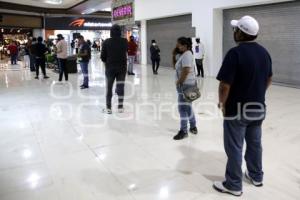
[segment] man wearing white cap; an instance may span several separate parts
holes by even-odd
[[[224,146],[228,158],[227,162],[225,180],[224,182],[215,182],[213,186],[217,191],[230,194],[236,196],[242,196],[242,183],[243,175],[242,168],[243,144],[245,139],[247,145],[246,150],[245,157],[247,168],[245,175],[249,182],[255,186],[259,187],[263,185],[262,154],[262,149],[261,138],[262,132],[261,127],[266,114],[265,97],[266,91],[271,83],[272,71],[272,65],[271,58],[266,49],[254,41],[257,37],[259,32],[259,24],[252,16],[245,16],[238,20],[230,21],[234,31],[234,36],[237,46],[231,49],[225,57],[217,78],[220,82],[219,89],[219,108],[223,111],[224,117]]]

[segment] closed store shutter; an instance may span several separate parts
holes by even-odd
[[[195,37],[195,30],[192,26],[192,15],[184,15],[180,16],[151,20],[147,21],[147,40],[148,64],[152,63],[151,62],[150,55],[150,50],[151,40],[154,39],[156,40],[160,48],[161,52],[161,66],[172,67],[172,52],[176,44],[177,38],[182,36],[189,37]]]
[[[257,41],[265,47],[270,52],[273,62],[274,82],[293,87],[300,87],[300,2],[292,2],[288,3],[284,3],[268,5],[249,7],[224,10],[224,18],[223,51],[224,56],[228,50],[235,45],[233,38],[232,28],[230,26],[230,21],[233,19],[238,19],[245,15],[250,15],[254,17],[259,21],[261,29],[260,34]]]

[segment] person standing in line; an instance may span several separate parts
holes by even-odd
[[[67,59],[68,55],[67,56],[68,47],[67,43],[62,35],[63,34],[58,34],[57,37],[57,41],[58,41],[56,45],[56,52],[58,60],[59,68],[59,82],[61,82],[64,74],[65,78],[65,81],[68,81],[68,70],[66,66]]]
[[[36,58],[35,54],[36,54],[35,48],[36,50],[35,46],[37,42],[37,40],[34,36],[34,38],[31,38],[33,39],[29,41],[28,47],[29,51],[30,65],[30,71],[32,72],[36,71]]]
[[[196,38],[196,43],[194,51],[194,54],[196,62],[197,69],[198,73],[197,75],[199,78],[200,74],[203,79],[204,75],[203,62],[205,52],[204,45],[201,43],[200,38]]]
[[[46,60],[45,56],[48,51],[48,50],[43,42],[43,38],[42,37],[38,37],[37,42],[38,40],[37,44],[35,44],[33,48],[35,49],[36,66],[36,75],[35,79],[39,79],[39,68],[40,66],[45,80],[46,79],[50,78],[46,75]]]
[[[79,36],[78,38],[78,42],[79,46],[80,47],[79,52],[77,55],[79,59],[81,69],[84,79],[83,78],[83,83],[80,87],[81,89],[85,89],[89,88],[89,75],[88,68],[89,62],[91,58],[91,49],[87,42],[85,41],[83,36]]]
[[[236,196],[242,196],[242,181],[243,177],[242,166],[243,147],[245,139],[247,145],[246,150],[245,157],[247,169],[245,175],[251,184],[257,187],[263,186],[262,151],[262,145],[261,141],[262,133],[262,124],[265,118],[266,112],[265,98],[266,92],[272,81],[272,63],[271,58],[267,50],[259,44],[255,42],[259,32],[259,24],[252,16],[245,16],[238,20],[232,20],[231,24],[234,29],[234,36],[237,46],[229,50],[225,57],[221,68],[218,74],[217,78],[220,82],[219,89],[219,108],[223,111],[224,117],[224,144],[226,153],[228,158],[227,162],[225,180],[224,182],[216,182],[212,185],[218,192],[227,193]]]
[[[128,43],[128,75],[135,75],[135,73],[133,73],[133,68],[136,57],[138,46],[135,41],[134,36],[130,36],[130,41]]]
[[[151,58],[152,64],[153,74],[157,75],[158,73],[158,71],[160,63],[160,49],[157,44],[155,40],[152,40],[150,48]]]
[[[11,65],[16,65],[17,63],[18,52],[18,48],[16,42],[14,41],[12,41],[10,45],[9,45],[7,49],[8,49],[10,55],[11,61]]]
[[[197,134],[198,132],[196,125],[196,121],[192,106],[192,103],[186,101],[184,97],[183,90],[184,89],[195,85],[196,81],[194,66],[194,57],[192,53],[192,42],[190,38],[180,37],[177,42],[177,47],[180,53],[176,55],[174,55],[177,60],[175,65],[176,75],[176,85],[178,96],[178,109],[180,116],[180,131],[172,138],[175,140],[180,140],[186,138],[188,135],[188,121],[190,124],[190,132],[193,134]],[[175,50],[173,53],[176,54]]]
[[[29,49],[29,45],[28,47],[29,40],[25,45],[24,49],[25,53],[24,58],[24,64],[25,68],[30,67],[30,60]]]
[[[112,114],[112,97],[113,93],[112,91],[115,80],[117,81],[116,89],[118,97],[118,110],[120,113],[124,112],[123,104],[124,98],[124,90],[125,82],[127,67],[127,61],[128,41],[124,38],[121,37],[121,27],[118,25],[113,25],[111,29],[111,37],[103,42],[101,54],[101,59],[105,64],[106,86],[106,109],[102,110],[108,114]]]

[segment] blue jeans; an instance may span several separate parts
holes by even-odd
[[[135,56],[128,56],[128,71],[129,73],[133,73],[133,68],[135,60]]]
[[[190,124],[190,128],[195,128],[196,126],[196,121],[192,106],[192,103],[185,101],[183,94],[179,88],[177,88],[178,98],[178,109],[180,116],[180,129],[181,131],[188,132],[188,121]]]
[[[90,63],[86,62],[80,62],[80,65],[83,76],[84,76],[83,85],[84,86],[88,87],[89,85],[89,81],[88,68],[88,64]]]
[[[31,71],[35,71],[36,69],[36,59],[34,55],[31,54],[29,55],[30,59],[30,69]]]
[[[248,112],[246,116],[241,116],[240,119],[230,119],[232,120],[224,119],[224,143],[225,149],[228,159],[226,168],[226,172],[224,186],[228,189],[234,191],[242,191],[242,180],[243,176],[242,167],[243,145],[245,140],[247,145],[245,157],[247,168],[249,172],[249,175],[254,181],[261,182],[263,179],[262,162],[262,146],[261,142],[262,130],[262,124],[265,117],[265,112]]]
[[[17,64],[17,60],[18,54],[12,54],[11,57],[11,63],[12,65]]]

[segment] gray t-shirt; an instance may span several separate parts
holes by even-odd
[[[195,60],[193,55],[191,51],[187,51],[179,57],[177,61],[175,67],[176,71],[175,80],[176,78],[176,82],[179,78],[183,69],[183,67],[189,67],[190,69],[190,71],[186,79],[183,84],[190,85],[194,85],[196,80],[195,71]]]

